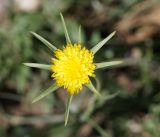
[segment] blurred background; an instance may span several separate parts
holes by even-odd
[[[0,0],[0,137],[160,137],[160,44],[160,0]],[[95,56],[95,62],[107,61],[119,59],[128,60],[125,65],[107,69],[100,70],[95,73],[101,82],[97,85],[103,97],[99,99],[91,93],[88,89],[84,87],[84,91],[74,97],[71,107],[69,121],[67,127],[64,127],[64,116],[66,100],[66,92],[62,89],[57,90],[54,94],[51,94],[35,104],[31,104],[32,100],[50,85],[54,82],[50,77],[50,72],[42,70],[26,67],[21,63],[25,62],[50,63],[50,59],[53,55],[43,44],[31,35],[30,31],[36,32],[51,42],[59,48],[65,45],[65,38],[59,14],[61,11],[64,15],[70,35],[74,42],[77,42],[78,28],[80,24],[82,28],[82,36],[83,44],[89,49],[107,36],[116,29],[116,34]]]

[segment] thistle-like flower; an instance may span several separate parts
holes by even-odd
[[[95,64],[93,64],[93,56],[92,52],[91,52],[84,47],[82,48],[81,44],[75,44],[73,45],[68,43],[64,49],[63,50],[59,50],[59,49],[55,51],[55,57],[57,58],[52,58],[52,60],[51,71],[53,72],[52,76],[55,80],[58,86],[66,88],[69,94],[72,95],[79,92],[84,84],[88,84],[90,81],[89,76],[92,77],[94,76]]]
[[[111,38],[114,36],[115,32],[112,33],[107,37],[96,45],[90,50],[86,49],[81,43],[81,30],[79,26],[78,40],[79,39],[77,43],[72,44],[66,26],[63,16],[60,14],[65,34],[66,40],[66,44],[63,48],[62,50],[58,49],[52,44],[39,35],[33,32],[31,32],[32,34],[42,42],[51,50],[52,50],[55,56],[51,59],[52,63],[50,65],[34,63],[25,63],[23,64],[30,67],[34,67],[43,69],[47,69],[51,71],[53,73],[51,77],[55,80],[55,83],[45,91],[33,100],[33,103],[40,100],[41,99],[50,93],[61,87],[65,88],[68,92],[68,99],[66,111],[65,116],[65,125],[67,124],[69,113],[69,107],[71,103],[73,95],[78,93],[82,91],[82,87],[85,85],[92,91],[99,96],[101,96],[92,83],[90,79],[90,77],[95,77],[95,70],[100,68],[109,67],[114,65],[118,65],[122,63],[122,61],[114,61],[98,63],[94,63],[93,61],[95,53]]]

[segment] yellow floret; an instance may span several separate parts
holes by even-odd
[[[86,84],[90,82],[90,81],[89,77],[93,77],[94,75],[95,66],[93,63],[93,55],[90,51],[83,47],[79,44],[73,44],[75,45],[69,44],[67,44],[65,48],[63,50],[59,50],[59,49],[55,51],[55,57],[57,58],[52,58],[52,59],[51,71],[53,72],[52,76],[55,80],[58,86],[62,86],[67,89],[68,92],[72,95],[79,92],[82,88],[83,84]]]

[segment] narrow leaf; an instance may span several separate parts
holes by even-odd
[[[44,64],[34,63],[22,63],[25,65],[29,67],[31,67],[43,69],[50,70],[51,65]]]
[[[101,83],[99,79],[95,77],[94,77],[96,84],[96,89],[99,91],[101,88]]]
[[[79,26],[78,37],[78,43],[81,43],[81,26]]]
[[[63,26],[63,28],[65,33],[66,41],[67,43],[71,43],[71,42],[67,29],[65,21],[63,16],[61,12],[60,14]]]
[[[37,97],[31,102],[34,103],[38,101],[46,96],[59,88],[56,84],[54,84],[51,86]]]
[[[68,98],[66,107],[65,118],[65,127],[67,125],[69,114],[69,110],[73,96],[74,95],[69,95]]]
[[[96,69],[108,67],[110,67],[122,64],[124,62],[122,61],[109,61],[109,62],[95,63],[96,67]]]
[[[118,95],[119,95],[120,92],[115,92],[117,93],[114,93],[110,95],[106,95],[104,98],[105,102],[114,98]]]
[[[94,55],[104,44],[114,36],[116,32],[115,31],[113,32],[107,37],[96,45],[91,49],[91,53],[92,51]]]
[[[116,93],[109,95],[103,95],[103,98],[97,103],[97,107],[100,107],[101,106],[106,102],[116,97],[117,97],[117,94],[118,96],[120,92],[116,92]]]
[[[44,44],[51,50],[53,51],[57,49],[54,45],[49,42],[41,36],[34,32],[31,32],[31,34],[32,34]]]
[[[87,123],[90,123],[99,133],[101,137],[108,137],[109,136],[105,130],[100,126],[99,127],[99,123],[98,125],[96,121],[89,118],[87,121],[89,122]]]
[[[86,85],[89,89],[97,95],[101,97],[101,95],[93,85],[91,81],[90,83]]]

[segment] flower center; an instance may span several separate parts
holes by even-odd
[[[55,80],[58,86],[62,86],[67,89],[67,90],[70,94],[74,94],[79,92],[82,88],[83,84],[86,84],[90,82],[89,77],[93,77],[94,75],[95,66],[93,63],[93,55],[90,51],[83,47],[79,44],[73,44],[75,45],[69,44],[67,44],[65,48],[63,50],[59,50],[59,49],[55,51],[55,58],[52,59],[51,71],[53,72],[52,76]]]

